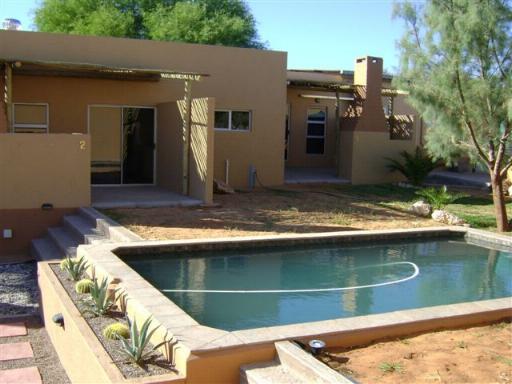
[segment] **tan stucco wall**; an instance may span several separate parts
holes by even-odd
[[[288,159],[284,165],[288,167],[334,167],[336,163],[335,155],[336,147],[336,111],[335,100],[319,99],[317,103],[315,99],[300,97],[300,95],[317,95],[322,96],[335,97],[335,92],[322,92],[305,89],[288,88],[287,95],[287,100],[289,105],[290,132],[288,148]],[[306,154],[306,147],[307,125],[307,113],[309,108],[326,108],[327,112],[327,123],[325,141],[324,154]],[[340,116],[342,116],[348,105],[347,101],[342,100],[340,103]]]
[[[206,73],[211,75],[198,83],[193,83],[192,94],[194,98],[214,97],[218,109],[250,110],[252,114],[252,132],[215,132],[215,176],[224,180],[224,161],[229,158],[231,165],[230,182],[236,187],[247,187],[249,165],[254,165],[262,182],[270,185],[281,184],[283,180],[284,127],[286,106],[286,53],[261,50],[137,40],[64,35],[29,32],[0,31],[0,56],[5,59],[63,61],[145,68],[162,68],[180,71]],[[87,132],[87,104],[98,104],[155,105],[183,98],[183,80],[163,80],[159,82],[124,81],[54,77],[14,76],[13,87],[14,102],[48,102],[50,106],[50,132]]]
[[[90,205],[90,141],[88,135],[33,134],[0,134],[0,169],[2,182],[0,184],[0,209],[29,209],[40,208],[43,203],[51,203],[56,208],[70,208]]]
[[[189,170],[190,168],[189,195],[199,199],[208,204],[213,202],[214,144],[214,118],[215,100],[211,98],[192,99],[192,107],[191,120]]]
[[[157,133],[157,184],[174,192],[182,194],[183,190],[183,174],[182,170],[183,154],[183,137],[182,128],[183,122],[176,102],[157,104],[157,124],[158,128]]]
[[[401,140],[390,140],[388,132],[363,132],[351,131],[353,132],[342,132],[341,138],[342,142],[342,148],[351,144],[352,148],[342,152],[342,154],[346,153],[347,157],[342,157],[342,176],[350,179],[353,184],[385,183],[403,180],[402,176],[395,172],[390,172],[387,167],[387,157],[398,159],[401,151],[405,150],[411,153],[415,148],[415,143],[414,139],[409,141]],[[351,160],[348,154],[351,152]]]
[[[76,210],[73,208],[59,208],[51,210],[43,210],[38,208],[36,209],[4,209],[0,210],[0,231],[4,229],[10,229],[12,232],[12,238],[3,238],[0,232],[0,263],[4,257],[17,256],[19,255],[28,256],[30,252],[30,244],[31,240],[43,236],[46,232],[48,228],[59,225],[64,215],[71,214]]]

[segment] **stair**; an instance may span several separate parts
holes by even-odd
[[[354,382],[323,364],[314,357],[300,348],[294,343],[287,341],[275,342],[276,354],[276,358],[272,361],[245,365],[240,367],[240,384],[260,384],[285,383],[308,384],[312,383],[325,384],[353,384]]]
[[[84,244],[94,244],[98,242],[107,242],[111,241],[109,234],[108,227],[110,223],[104,224],[105,217],[93,209],[89,208],[81,208],[74,215],[65,215],[60,226],[49,228],[46,235],[41,238],[32,240],[31,247],[32,255],[39,261],[53,261],[60,260],[66,257],[75,257],[79,245]]]

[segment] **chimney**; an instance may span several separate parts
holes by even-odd
[[[358,58],[356,60],[354,76],[354,85],[361,86],[366,88],[363,98],[368,100],[371,99],[378,98],[380,103],[382,85],[383,67],[383,62],[382,58],[367,56],[366,57]]]

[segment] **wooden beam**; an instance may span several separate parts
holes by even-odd
[[[4,68],[5,66],[5,89],[4,100],[6,108],[6,114],[7,128],[8,132],[13,132],[12,113],[12,68],[9,63],[5,63]]]

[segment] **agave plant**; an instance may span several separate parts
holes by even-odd
[[[129,317],[127,317],[130,330],[130,339],[125,339],[121,338],[121,352],[132,362],[139,365],[142,365],[147,356],[167,342],[165,341],[157,345],[150,349],[146,349],[152,336],[156,330],[156,328],[150,331],[149,329],[152,322],[151,317],[149,317],[145,320],[140,329],[137,326],[136,320],[131,321]]]
[[[409,183],[415,186],[420,186],[424,181],[430,172],[434,170],[439,164],[435,161],[431,157],[420,148],[418,146],[413,154],[406,151],[401,152],[400,155],[404,162],[390,158],[385,158],[388,162],[387,166],[390,171],[397,171],[401,173],[405,176]]]
[[[427,201],[435,210],[442,209],[447,205],[456,202],[457,200],[467,196],[466,194],[460,193],[450,193],[445,185],[438,189],[433,187],[427,188],[422,189],[416,192],[417,195],[422,197],[426,199]]]
[[[67,272],[69,276],[70,276],[72,280],[76,281],[80,280],[86,269],[88,265],[83,257],[77,258],[70,258],[68,255],[60,264],[61,269]]]
[[[89,308],[85,312],[91,313],[96,316],[100,316],[104,315],[111,309],[114,304],[114,302],[110,299],[108,289],[108,281],[105,277],[99,284],[97,279],[94,279],[92,284],[90,288],[90,296],[87,302]]]

